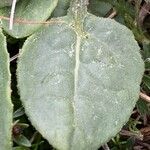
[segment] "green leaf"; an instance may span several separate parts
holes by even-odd
[[[14,140],[18,145],[27,147],[31,147],[31,143],[25,136],[21,134],[22,135],[20,135],[16,137],[14,137]]]
[[[12,2],[12,0],[0,0],[0,7],[11,6]],[[17,1],[18,1],[19,0],[17,0]]]
[[[103,16],[104,17],[109,11],[112,7],[113,6],[109,3],[104,1],[98,0],[90,0],[89,7],[88,8],[90,13],[91,13],[97,16],[101,16],[102,17]]]
[[[9,62],[9,58],[6,47],[6,39],[4,35],[3,36],[2,31],[0,28],[0,150],[11,150],[11,138],[12,120],[12,113],[13,113],[11,100],[10,95],[11,90],[10,89],[10,79]]]
[[[147,44],[143,43],[143,49],[142,54],[145,61],[147,58],[150,58],[150,44]]]
[[[28,148],[22,147],[13,147],[13,150],[30,150]]]
[[[150,89],[150,76],[146,75],[144,75],[143,80],[144,84]]]
[[[67,11],[70,5],[70,0],[58,0],[58,4],[53,13],[52,12],[52,17],[56,17],[65,16],[67,13]]]
[[[140,99],[137,103],[136,105],[138,110],[141,115],[145,115],[149,114],[150,110],[148,105],[146,104],[148,103]]]
[[[27,114],[32,123],[41,134],[56,148],[62,150],[96,150],[101,145],[117,134],[123,125],[128,119],[138,99],[139,95],[140,84],[144,69],[144,65],[139,52],[140,49],[131,31],[124,26],[110,19],[99,18],[87,13],[86,12],[83,18],[84,12],[75,12],[73,16],[70,12],[68,16],[55,19],[55,23],[48,26],[43,27],[33,35],[27,39],[20,53],[17,72],[18,76],[18,85],[20,92],[21,98]],[[82,7],[78,7],[82,11]]]
[[[22,107],[18,109],[13,113],[13,118],[17,118],[23,115],[24,115],[24,108]]]
[[[22,38],[30,35],[38,29],[43,24],[29,24],[30,20],[31,22],[38,21],[36,22],[46,21],[49,17],[56,6],[58,1],[59,0],[21,0],[17,3],[15,13],[15,19],[19,19],[24,21],[27,23],[15,23],[13,27],[13,30],[9,30],[9,22],[4,20],[2,20],[2,26],[7,33],[16,38]],[[2,8],[0,11],[0,15],[9,17],[10,15],[10,7],[5,7],[7,8]]]

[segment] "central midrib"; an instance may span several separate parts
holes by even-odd
[[[74,95],[72,104],[73,106],[73,128],[71,134],[72,134],[71,137],[71,141],[69,150],[70,149],[71,150],[73,145],[74,138],[76,125],[77,121],[76,120],[76,113],[75,102],[77,98],[78,81],[79,77],[79,73],[80,59],[80,52],[81,40],[81,36],[77,33],[76,32],[77,38],[76,37],[75,52],[75,61],[74,76]]]
[[[78,80],[79,72],[80,58],[79,59],[80,55],[80,50],[81,40],[81,36],[79,35],[77,35],[77,38],[75,50],[75,61],[74,76],[74,96],[76,96],[77,90]]]

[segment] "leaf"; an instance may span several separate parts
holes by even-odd
[[[150,44],[147,44],[143,43],[143,49],[142,54],[145,61],[147,58],[150,58]]]
[[[20,108],[16,110],[13,114],[13,118],[17,118],[24,115],[24,109],[25,108],[21,107]]]
[[[13,147],[13,150],[30,150],[28,148],[22,147]]]
[[[142,55],[145,62],[145,69],[150,69],[150,44],[147,44],[143,43],[143,48]]]
[[[13,30],[9,30],[9,22],[4,20],[2,20],[2,26],[7,33],[16,38],[22,38],[30,35],[36,31],[42,24],[31,24],[28,22],[32,22],[36,21],[37,22],[46,21],[49,17],[56,6],[58,1],[58,0],[21,0],[17,3],[15,13],[15,19],[22,21],[21,20],[25,21],[22,23],[15,23],[13,27]],[[0,15],[9,17],[10,15],[10,7],[7,7],[0,10]]]
[[[58,0],[58,4],[54,11],[53,10],[52,17],[56,17],[65,16],[67,13],[67,11],[70,5],[70,0]]]
[[[150,76],[146,75],[144,75],[143,79],[143,83],[150,89]]]
[[[22,135],[20,135],[16,137],[14,137],[14,140],[18,145],[27,147],[31,147],[31,143],[25,136],[21,134]]]
[[[103,16],[104,17],[109,11],[112,7],[112,5],[107,2],[99,0],[90,0],[89,7],[88,5],[89,12],[97,16],[101,16],[102,17]]]
[[[12,120],[12,113],[13,113],[11,100],[10,95],[11,90],[10,89],[10,79],[9,62],[9,58],[6,47],[6,39],[4,35],[3,36],[2,31],[0,28],[0,150],[11,150],[11,138]]]
[[[12,0],[0,0],[0,7],[11,6],[12,2]],[[17,1],[18,1],[19,0],[17,0]]]
[[[145,115],[149,114],[149,110],[150,112],[149,107],[147,104],[148,103],[140,99],[141,100],[137,101],[136,105],[138,110],[141,115]]]
[[[82,13],[74,11],[74,15],[70,13],[65,17],[54,19],[55,23],[48,26],[44,26],[36,33],[27,39],[20,53],[17,72],[18,76],[18,85],[22,101],[26,112],[35,128],[56,148],[60,150],[96,150],[101,145],[117,134],[123,125],[127,121],[136,102],[139,96],[139,87],[144,69],[144,65],[139,52],[139,47],[131,31],[113,20],[109,19],[100,18],[90,14],[86,13],[83,18]],[[80,7],[76,7],[82,10],[82,6]],[[82,24],[83,28],[79,25]],[[83,21],[78,20],[79,18]],[[69,10],[74,10],[73,8]]]

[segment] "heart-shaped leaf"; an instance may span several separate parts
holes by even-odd
[[[0,0],[0,7],[11,6],[13,0]],[[19,0],[17,0],[17,1],[18,1]]]
[[[22,101],[26,111],[32,123],[41,134],[56,148],[62,150],[96,150],[101,145],[107,141],[117,133],[128,119],[134,107],[139,95],[139,87],[143,73],[144,67],[139,51],[139,47],[131,31],[113,20],[96,17],[86,12],[86,0],[77,0],[72,3],[68,16],[55,19],[54,24],[44,27],[29,38],[26,41],[21,52],[18,67],[18,85],[20,92]]]
[[[12,149],[11,144],[11,135],[12,119],[12,115],[13,111],[12,110],[12,106],[10,96],[10,78],[9,63],[9,59],[6,47],[6,40],[3,34],[2,35],[2,31],[0,28],[0,150],[10,150]]]
[[[39,22],[46,21],[49,17],[56,6],[58,1],[59,0],[21,0],[17,3],[15,13],[15,19],[16,19],[20,22],[18,23],[16,22],[13,27],[13,30],[9,30],[9,22],[4,20],[2,20],[2,26],[7,33],[16,38],[22,38],[28,36],[37,30],[42,24],[38,23],[32,23],[35,22]],[[10,15],[10,7],[7,7],[0,9],[0,15],[9,17]]]

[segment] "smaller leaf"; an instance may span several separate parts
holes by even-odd
[[[144,75],[143,80],[144,84],[150,89],[150,76],[146,75]]]
[[[18,145],[27,147],[31,147],[31,143],[25,136],[21,134],[22,135],[20,135],[16,137],[14,137],[14,140]]]
[[[28,124],[24,123],[19,123],[16,125],[18,125],[23,129],[28,128],[30,126]]]
[[[150,111],[148,107],[146,102],[142,100],[139,100],[136,105],[138,110],[141,115],[149,114],[147,113]]]
[[[22,147],[18,146],[20,147],[14,147],[13,150],[30,150],[28,148]]]
[[[48,19],[55,8],[57,4],[58,0],[22,0],[17,3],[15,11],[15,19],[22,20],[23,20],[27,23],[19,23],[15,22],[13,26],[13,30],[9,30],[9,21],[3,20],[0,22],[3,24],[1,24],[4,29],[7,33],[13,37],[18,38],[22,38],[30,35],[35,32],[38,28],[42,26],[42,24],[36,23],[38,24],[30,23],[31,22],[42,22],[47,20]],[[8,17],[10,17],[10,11],[11,7],[5,7],[1,9],[0,10],[0,15]]]
[[[20,116],[24,115],[25,111],[24,113],[24,108],[22,107],[18,109],[14,112],[13,117],[14,118],[20,117]]]
[[[146,60],[145,63],[145,67],[146,69],[150,69],[150,58]]]
[[[143,43],[143,48],[144,52],[143,50],[142,53],[144,60],[147,60],[145,59],[150,58],[150,44],[147,44]],[[149,62],[150,62],[150,61],[149,60]]]

